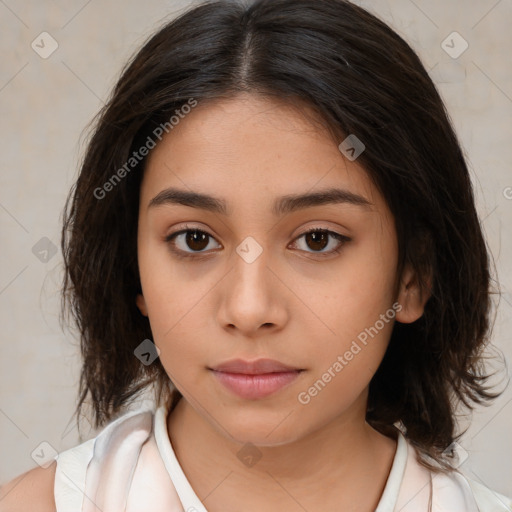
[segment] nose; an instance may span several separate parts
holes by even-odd
[[[255,258],[246,256],[252,249],[244,253],[244,245],[242,244],[234,255],[234,262],[232,270],[224,281],[221,298],[222,302],[219,312],[219,320],[223,328],[238,332],[250,338],[259,334],[268,335],[270,330],[279,330],[284,327],[288,319],[288,308],[287,299],[291,294],[283,283],[284,279],[272,268],[267,255],[268,251],[263,250]]]

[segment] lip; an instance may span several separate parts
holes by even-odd
[[[211,369],[216,371],[249,375],[257,375],[282,372],[291,372],[300,371],[300,368],[292,367],[275,360],[262,358],[254,361],[247,361],[240,359],[235,359],[227,361],[216,366]]]
[[[242,398],[254,400],[263,398],[275,393],[288,385],[296,379],[303,370],[303,369],[294,368],[274,360],[268,359],[261,359],[254,361],[246,361],[239,359],[228,361],[210,369],[219,382],[232,392]]]

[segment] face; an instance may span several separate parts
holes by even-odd
[[[298,111],[276,101],[247,95],[197,106],[170,131],[150,154],[141,185],[138,233],[138,258],[143,293],[136,300],[142,314],[147,314],[164,369],[194,412],[215,430],[230,438],[264,446],[291,442],[338,421],[364,420],[368,385],[384,356],[395,320],[410,322],[422,315],[422,305],[417,302],[411,273],[402,277],[403,286],[396,292],[398,247],[393,218],[386,203],[358,162],[346,159],[330,136]],[[298,371],[252,376],[214,371],[219,365],[237,358],[249,362],[268,357]],[[201,194],[215,199],[199,200],[192,194]],[[333,189],[341,191],[327,196],[320,193]],[[313,196],[298,201],[295,196]]]

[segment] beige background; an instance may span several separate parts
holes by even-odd
[[[69,423],[75,404],[80,362],[77,339],[59,327],[59,290],[62,266],[60,249],[45,264],[31,250],[45,236],[59,247],[62,204],[77,172],[83,130],[106,99],[122,65],[149,34],[192,2],[188,1],[136,0],[124,1],[0,0],[0,50],[2,57],[0,72],[0,303],[1,347],[0,370],[0,479],[2,483],[37,465],[30,455],[44,440],[59,452],[80,443],[74,423]],[[510,53],[512,46],[512,0],[368,0],[359,2],[393,26],[417,50],[441,92],[466,151],[474,179],[479,211],[491,250],[495,258],[504,295],[499,306],[492,344],[510,361],[512,357],[511,319],[512,315],[512,236],[512,178],[511,165],[512,73]],[[461,444],[470,456],[461,468],[469,476],[506,495],[512,496],[512,391],[510,387],[492,407],[478,409]],[[443,39],[456,30],[470,46],[455,60],[441,48]],[[30,47],[45,30],[58,42],[58,49],[45,60]],[[454,39],[454,51],[464,41]],[[500,375],[504,385],[508,368]]]

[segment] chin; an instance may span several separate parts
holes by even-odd
[[[256,446],[267,447],[278,446],[288,444],[297,440],[304,434],[304,425],[301,423],[301,432],[298,431],[298,424],[297,420],[289,421],[294,416],[291,413],[287,419],[287,414],[283,414],[282,410],[274,414],[269,413],[259,412],[250,413],[239,411],[235,416],[231,417],[224,416],[218,419],[220,425],[224,426],[225,430],[218,430],[225,436],[230,436],[229,439],[243,444],[250,443]]]

